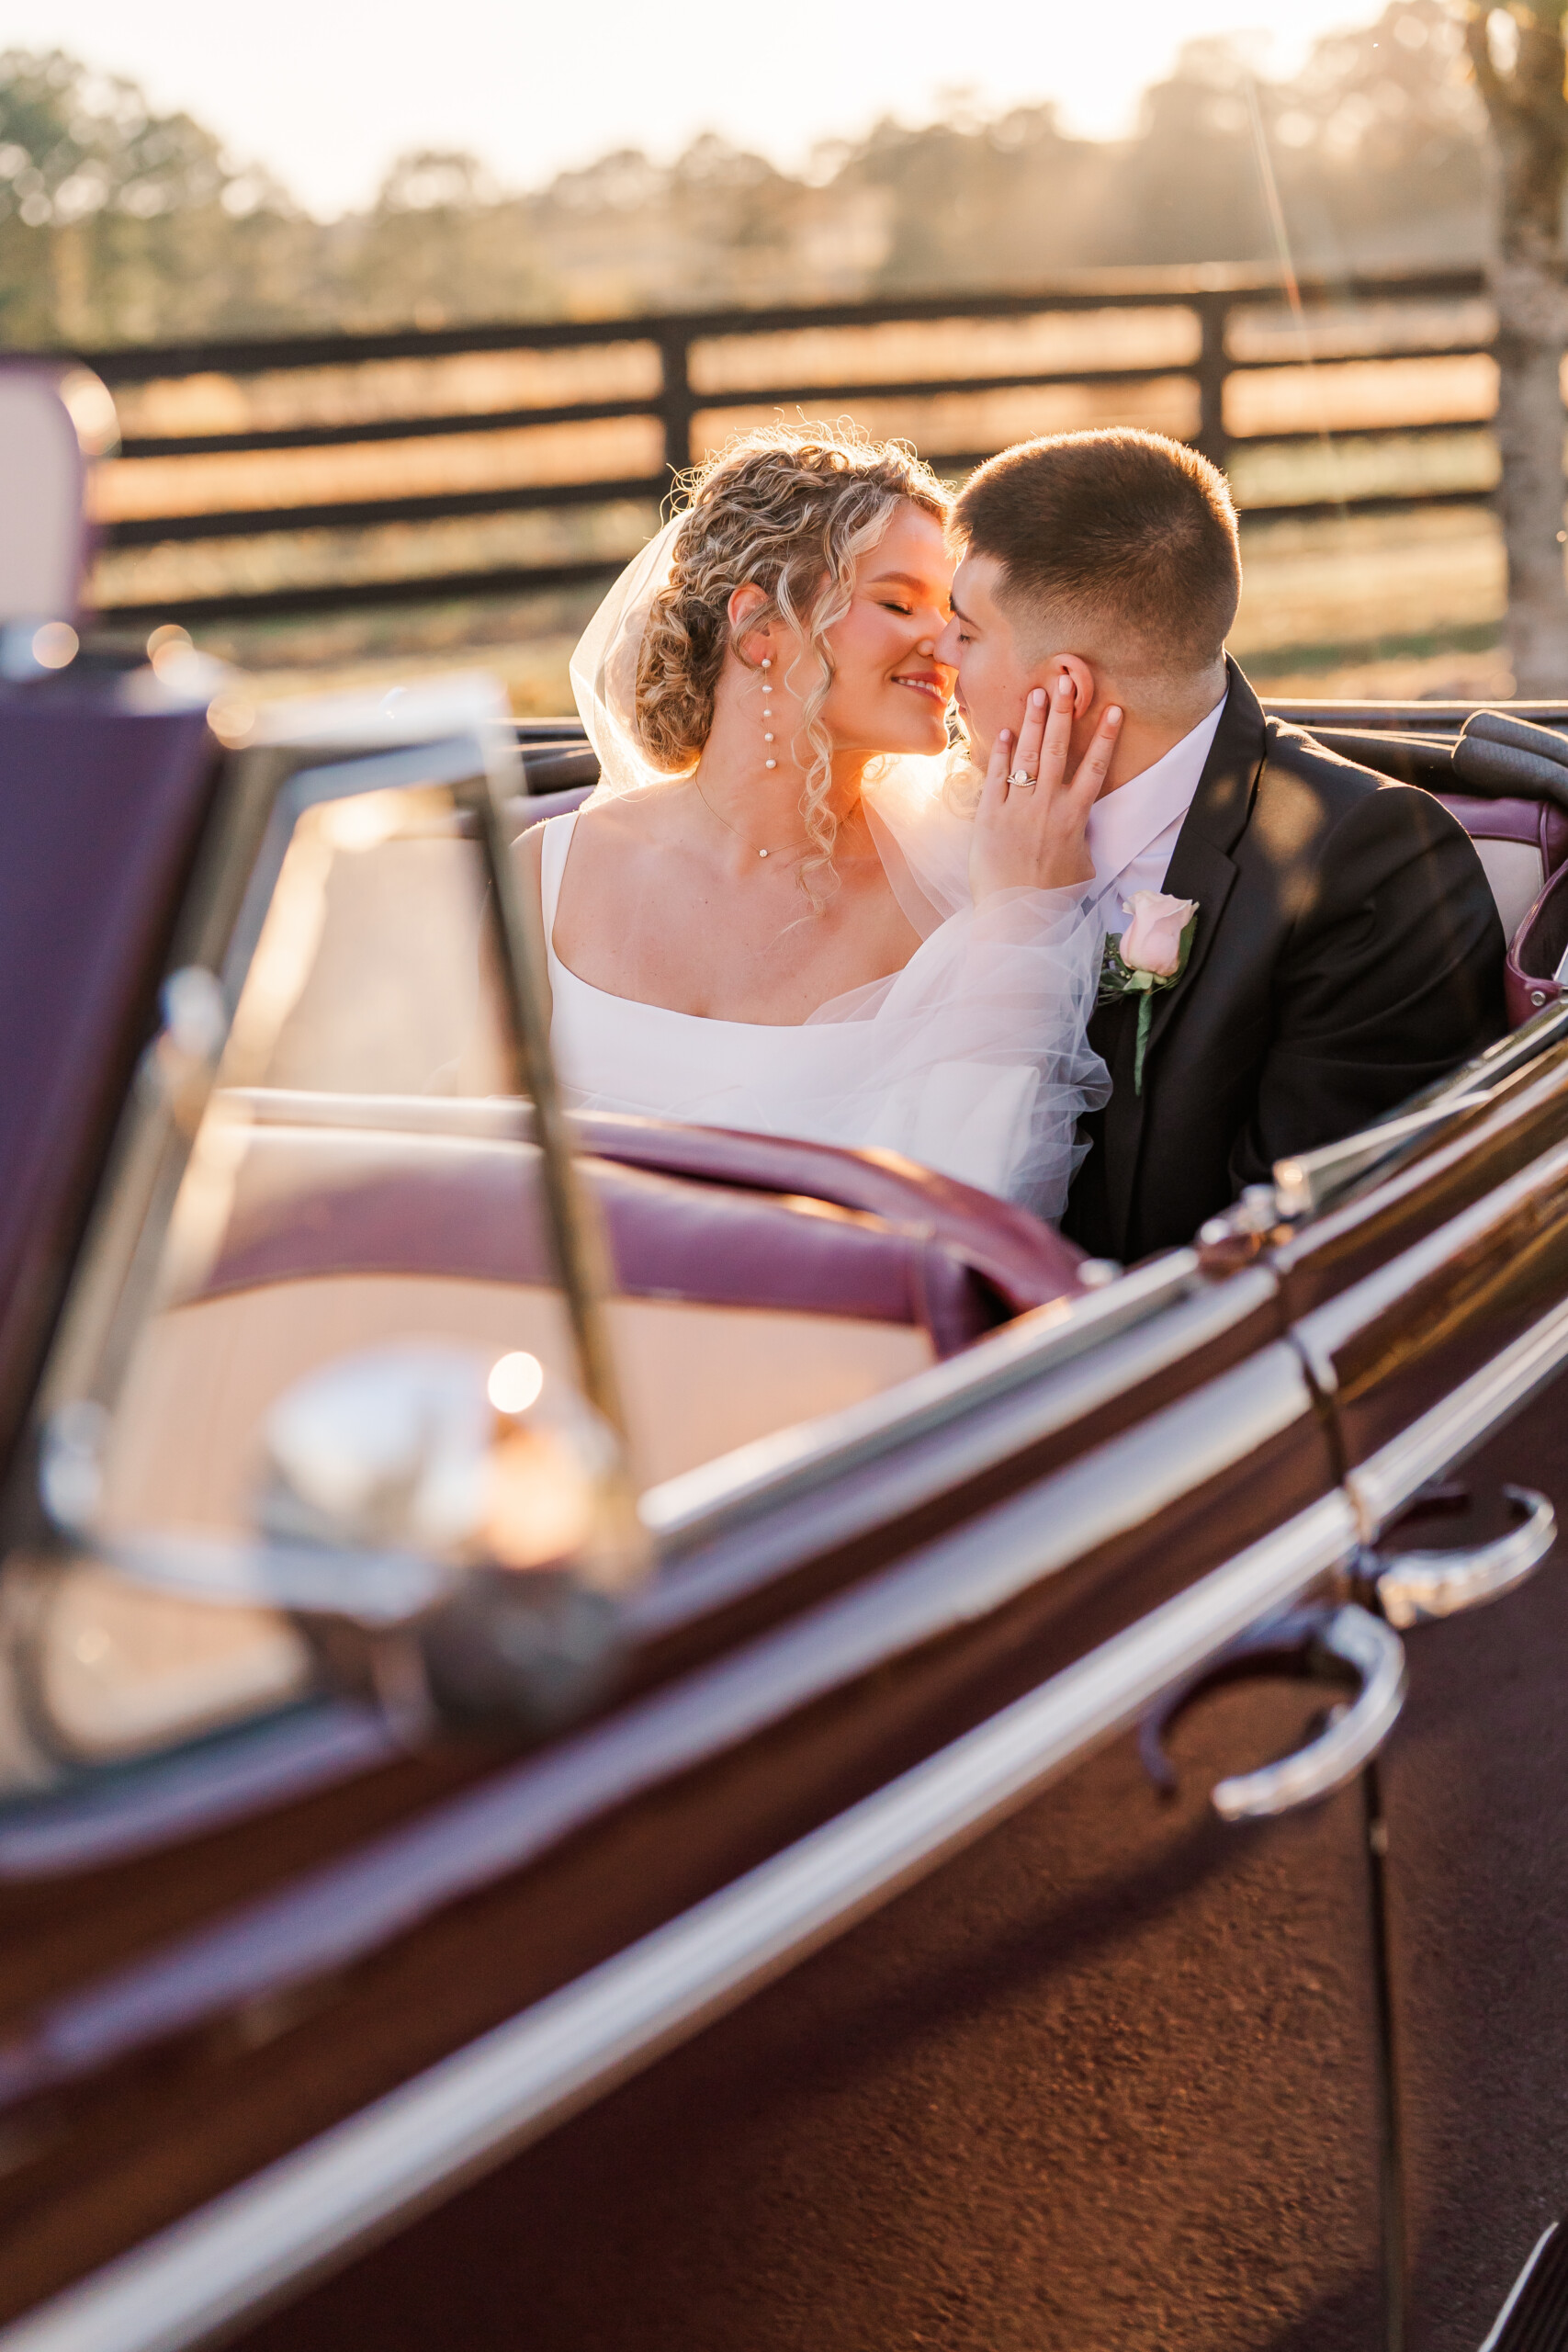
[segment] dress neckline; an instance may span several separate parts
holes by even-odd
[[[570,983],[571,988],[604,1003],[665,1020],[698,1023],[707,1031],[734,1030],[765,1035],[797,1034],[811,1024],[809,1021],[786,1023],[747,1023],[719,1017],[688,1013],[643,1000],[627,998],[589,983],[565,965],[554,950],[553,940],[548,944],[552,980],[558,974]]]
[[[750,1023],[685,1012],[645,1000],[627,998],[588,982],[566,965],[555,946],[554,931],[560,880],[574,832],[578,811],[574,809],[562,816],[564,845],[548,890],[541,890],[541,908],[544,914],[547,964],[553,985],[558,975],[569,982],[571,988],[604,1003],[667,1021],[701,1023],[707,1032],[728,1030],[761,1035],[800,1033],[811,1024],[809,1015],[806,1021],[787,1023]]]

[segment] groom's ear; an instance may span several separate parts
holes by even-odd
[[[1075,721],[1084,718],[1093,706],[1097,688],[1094,672],[1088,662],[1076,654],[1064,653],[1052,656],[1040,681],[1044,685],[1049,698],[1048,708],[1055,707],[1060,680],[1065,674],[1071,683],[1073,692],[1072,715]]]

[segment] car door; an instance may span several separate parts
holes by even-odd
[[[487,2032],[531,2035],[547,2055],[601,2003],[594,2055],[530,2090],[527,2114],[497,2126],[495,2146],[566,2111],[594,2085],[769,1977],[1128,1724],[1158,1690],[1331,1569],[1351,1535],[1307,1387],[1288,1348],[1261,1340],[1270,1278],[1245,1275],[1211,1291],[1187,1265],[1159,1274],[1152,1312],[1117,1332],[1109,1296],[1082,1329],[1012,1330],[972,1351],[957,1395],[944,1372],[920,1376],[938,1391],[888,1400],[884,1431],[827,1430],[780,1490],[714,1494],[665,1521],[671,1566],[638,1608],[633,1685],[604,1719],[440,1798],[427,1770],[378,1837],[350,1809],[270,1827],[259,1869],[251,1823],[83,1884],[78,1874],[26,1890],[32,1949],[12,1938],[14,2109],[58,2119],[43,2176],[14,2177],[9,2290],[33,2301],[398,2088],[420,2099],[440,2088],[418,2074],[458,2052],[485,2094]],[[1181,1906],[1186,1837],[1143,1786],[1124,1801],[1160,1834],[1127,1855]],[[1119,1852],[1089,1812],[1057,1853],[1062,1887]],[[1320,1910],[1322,1965],[1335,1975],[1345,1928]],[[423,2130],[410,2109],[392,2136],[412,2157]],[[344,2240],[366,2226],[352,2166]],[[1200,1876],[1215,1862],[1201,1835],[1190,1863]],[[392,2191],[394,2213],[416,2195],[412,2176]],[[259,2215],[243,2242],[267,2245]]]
[[[1562,1950],[1565,1766],[1562,1730],[1568,1597],[1554,1562],[1516,1591],[1511,1581],[1539,1562],[1551,1533],[1541,1506],[1568,1500],[1562,1369],[1568,1342],[1568,1058],[1561,1016],[1548,1013],[1439,1092],[1428,1107],[1462,1106],[1426,1130],[1415,1120],[1381,1179],[1371,1170],[1349,1198],[1306,1226],[1275,1258],[1297,1340],[1325,1401],[1389,1615],[1404,1627],[1412,1685],[1406,1718],[1383,1766],[1393,2021],[1401,2083],[1412,2346],[1440,2352],[1480,2340],[1539,2237],[1568,2200],[1568,2146],[1557,1956]],[[1332,1151],[1296,1173],[1306,1185],[1334,1174]]]
[[[519,2293],[546,2342],[592,2342],[615,2309],[619,2341],[1385,2342],[1383,2301],[1380,2242],[1378,2143],[1387,2125],[1375,2028],[1381,1923],[1367,1917],[1359,1793],[1258,1838],[1248,1860],[1274,1860],[1273,1884],[1248,1887],[1235,1833],[1186,1815],[1187,1850],[1164,1851],[1134,1755],[1125,1745],[1086,1767],[970,1853],[705,2041],[695,2096],[689,2056],[664,2065],[293,2315],[290,2341],[324,2342],[355,2313],[416,2332],[455,2263],[478,2331]],[[1428,1477],[1481,1443],[1553,1485],[1562,1463],[1539,1452],[1552,1397],[1509,1424],[1552,1370],[1561,1317],[1556,1154],[1562,1080],[1554,1035],[1540,1033],[1493,1054],[1392,1132],[1325,1156],[1357,1196],[1310,1215],[1327,1166],[1290,1170],[1267,1218],[1255,1199],[1203,1241],[1217,1277],[1274,1237],[1280,1308],[1318,1396],[1366,1535],[1397,1520]],[[1416,1635],[1416,1726],[1386,1767],[1394,1994],[1401,2077],[1393,2202],[1409,2211],[1411,2342],[1477,2341],[1552,2206],[1538,2166],[1555,2093],[1498,2098],[1498,2043],[1516,2051],[1529,2030],[1503,1996],[1520,1971],[1519,1926],[1559,1847],[1554,1801],[1545,1804],[1534,1871],[1495,1832],[1500,1769],[1479,1773],[1463,1815],[1469,1846],[1452,1852],[1453,1792],[1481,1742],[1468,1623]],[[1543,1530],[1535,1502],[1450,1529],[1450,1559],[1421,1573],[1477,1585],[1540,1560]],[[1478,1622],[1515,1685],[1534,1628],[1551,1629],[1549,1577]],[[1249,1692],[1202,1726],[1212,1770],[1236,1735],[1279,1738],[1278,1701]],[[1543,1640],[1506,1722],[1514,1770],[1562,1650]],[[1486,1964],[1488,2005],[1472,2010],[1450,1951],[1457,1894]],[[1483,2133],[1464,2121],[1488,2039],[1493,2112]],[[1106,1868],[1080,1910],[1063,1895],[1091,1854]],[[1511,2160],[1483,2199],[1476,2181],[1512,2129]],[[1557,1756],[1548,1737],[1533,1783],[1549,1798]],[[1463,1894],[1470,1849],[1491,1862]],[[1390,1611],[1408,1623],[1413,1602],[1388,1587]],[[1539,1967],[1538,2030],[1552,1978]],[[1281,1240],[1281,1207],[1303,1220]]]
[[[1172,1734],[1179,1792],[1159,1797],[1127,1736],[1144,1713],[1260,1621],[1337,1586],[1359,1536],[1324,1401],[1290,1332],[1280,1272],[1215,1246],[1071,1293],[880,1395],[693,1470],[641,1498],[659,1570],[618,1609],[619,1679],[542,1740],[426,1725],[412,1754],[391,1686],[345,1705],[310,1682],[256,1695],[254,1720],[120,1763],[103,1750],[0,1824],[7,2172],[0,2186],[6,2351],[95,2342],[115,2351],[208,2340],[533,2143],[517,2163],[276,2324],[297,2345],[314,2328],[427,2342],[462,2281],[461,2340],[492,2342],[525,2310],[536,2341],[863,2343],[881,2313],[933,2340],[1274,2343],[1284,2330],[1374,2325],[1378,2290],[1376,2013],[1358,1799],[1235,1828],[1209,1818],[1207,1783],[1261,1761],[1266,1781],[1232,1796],[1243,1817],[1289,1796],[1268,1760],[1306,1736],[1322,1694],[1230,1691]],[[215,959],[263,944],[300,809],[346,854],[398,833],[402,790],[422,824],[441,765],[414,749],[380,766],[316,753],[246,775],[220,815],[186,937]],[[118,1283],[77,1295],[44,1394],[56,1415],[106,1331],[127,1363],[173,1277],[150,1238],[167,1185],[134,1149],[120,1156],[84,1267],[131,1220]],[[40,1623],[66,1629],[73,1673],[103,1656],[105,1587],[63,1619],[56,1558],[7,1566],[26,1666]],[[215,1249],[225,1152],[197,1149],[169,1226],[183,1270]],[[299,943],[326,935],[290,917],[254,964],[276,1011],[300,1003]],[[1342,1770],[1390,1711],[1388,1643],[1336,1739]],[[142,1548],[70,1564],[89,1577],[156,1569],[158,1495],[142,1493]],[[370,990],[374,924],[347,962],[339,1051]],[[192,1047],[175,995],[152,1064],[181,1075]],[[305,904],[332,899],[314,852],[293,865]],[[400,967],[423,929],[405,906],[383,944]],[[160,1409],[177,1431],[206,1400],[174,1385]],[[299,1605],[260,1614],[259,1638],[298,1624]],[[57,1687],[35,1672],[16,1685],[35,1709]],[[290,776],[306,778],[280,835],[274,817]]]

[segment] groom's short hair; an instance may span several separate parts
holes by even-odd
[[[953,520],[956,537],[1001,565],[1003,607],[1028,631],[1034,616],[1045,629],[1066,626],[1087,641],[1048,650],[1125,654],[1129,664],[1179,672],[1206,670],[1219,658],[1235,614],[1242,575],[1235,515],[1225,477],[1196,450],[1152,432],[1118,428],[1044,436],[1005,450],[976,471],[959,496]]]

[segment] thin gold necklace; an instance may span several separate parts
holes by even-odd
[[[705,806],[715,819],[737,838],[745,841],[739,831],[721,816],[707,800],[699,778],[694,775],[693,781]],[[771,853],[767,847],[757,849],[756,854],[759,859],[767,859]]]

